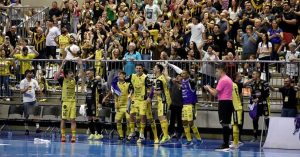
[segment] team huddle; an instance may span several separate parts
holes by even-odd
[[[145,129],[147,122],[151,124],[154,144],[163,144],[169,141],[171,138],[168,131],[169,123],[167,114],[171,103],[171,99],[169,87],[169,82],[175,81],[175,78],[171,78],[166,71],[169,69],[161,64],[156,64],[152,70],[155,76],[154,80],[150,80],[148,76],[144,73],[144,68],[142,64],[136,64],[135,69],[135,73],[126,77],[125,71],[119,71],[117,76],[114,77],[109,86],[111,90],[105,95],[104,94],[100,76],[94,77],[94,69],[89,69],[84,73],[82,69],[82,64],[80,60],[78,63],[80,68],[79,75],[75,77],[73,71],[64,69],[64,75],[59,78],[62,88],[62,102],[61,141],[66,142],[65,131],[65,120],[71,120],[72,139],[71,142],[76,142],[76,124],[75,120],[76,116],[75,90],[76,82],[81,78],[87,78],[86,83],[86,115],[89,121],[88,126],[90,133],[89,140],[94,140],[102,139],[101,130],[98,118],[99,114],[99,110],[106,101],[113,98],[116,112],[115,118],[119,140],[122,141],[126,139],[128,141],[134,140],[136,136],[136,127],[138,131],[138,138],[137,142],[140,143],[145,140]],[[216,71],[216,76],[219,80],[216,90],[208,85],[203,86],[207,91],[218,98],[219,102],[218,110],[220,122],[223,128],[224,143],[219,149],[229,148],[229,137],[231,133],[229,128],[232,126],[233,143],[232,148],[238,148],[239,142],[239,129],[242,122],[242,116],[243,112],[240,94],[237,84],[228,77],[221,65]],[[198,101],[196,92],[197,84],[197,80],[191,77],[188,68],[175,72],[180,76],[179,87],[182,93],[182,123],[187,141],[186,145],[193,145],[193,138],[191,134],[192,130],[196,143],[201,144],[202,140],[198,130],[194,123],[196,116],[195,106]],[[163,135],[160,140],[157,131],[157,126],[153,117],[152,106],[155,102],[157,105],[157,113]],[[124,117],[126,120],[126,132],[123,131],[122,124]]]

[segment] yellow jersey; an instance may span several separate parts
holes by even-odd
[[[0,44],[1,46],[4,42],[4,36],[0,35]]]
[[[154,43],[157,43],[159,32],[159,30],[155,29],[154,30],[150,30],[149,32],[152,37],[153,35],[153,39]]]
[[[61,50],[61,51],[65,51],[65,48],[70,45],[70,39],[69,35],[60,35],[58,38],[59,46]]]
[[[36,56],[35,54],[31,53],[30,53],[25,56],[22,54],[16,54],[15,53],[14,58],[21,60],[29,60],[27,61],[21,61],[20,64],[20,72],[21,74],[25,74],[26,69],[27,70],[31,70],[32,69],[31,62],[30,60],[35,58]]]
[[[9,76],[10,74],[10,66],[12,65],[12,61],[2,59],[1,57],[0,60],[0,76]]]
[[[239,93],[237,84],[235,83],[233,83],[232,99],[232,101],[234,108],[235,111],[242,110],[242,105]]]
[[[95,60],[98,60],[95,62],[95,66],[100,66],[101,64],[101,60],[103,56],[103,49],[99,49],[101,50],[96,50],[95,55]]]
[[[62,101],[65,102],[75,102],[75,93],[76,83],[75,79],[69,79],[65,78],[63,79],[62,88]]]
[[[167,82],[164,76],[162,75],[161,75],[156,79],[155,84],[155,90],[161,90],[162,92],[162,94],[158,95],[157,96],[157,100],[160,102],[164,102],[165,100],[168,105],[172,104],[171,103],[171,99],[169,90],[167,84]]]
[[[121,95],[119,96],[114,97],[117,98],[114,100],[118,100],[116,102],[119,106],[121,108],[126,108],[127,106],[129,91],[129,87],[130,83],[126,82],[120,83],[119,81],[118,84],[117,84],[121,92]]]
[[[147,99],[147,95],[146,97],[147,92],[146,88],[147,84],[147,76],[144,74],[140,76],[139,76],[136,74],[132,74],[130,80],[133,87],[133,100],[137,100],[142,101]]]

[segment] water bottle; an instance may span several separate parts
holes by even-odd
[[[12,137],[12,132],[10,130],[8,133],[8,139],[11,139]]]

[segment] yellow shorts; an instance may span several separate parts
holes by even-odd
[[[242,124],[242,115],[243,111],[241,110],[237,110],[239,111],[233,111],[233,113],[231,119],[231,123],[232,125],[237,124]]]
[[[130,114],[134,114],[135,113],[141,115],[139,116],[144,116],[146,115],[147,105],[146,101],[132,101],[130,112]]]
[[[182,114],[182,121],[189,121],[189,122],[194,120],[193,117],[194,119],[193,112],[194,114],[193,109],[193,105],[192,104],[190,105],[183,105]]]
[[[65,120],[75,119],[76,117],[76,102],[63,102],[62,105],[62,119]]]
[[[158,111],[158,117],[166,116],[166,114],[169,108],[169,104],[165,104],[160,101],[158,103],[158,109],[157,107]]]
[[[130,116],[126,111],[126,108],[123,107],[117,110],[119,111],[116,112],[115,119],[117,121],[122,121],[122,120],[125,116],[127,120],[128,118],[129,120]]]

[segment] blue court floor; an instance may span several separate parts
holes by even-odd
[[[9,157],[26,156],[30,157],[45,156],[58,157],[56,156],[77,157],[92,157],[96,156],[117,157],[154,157],[158,156],[165,157],[173,157],[177,156],[192,157],[204,156],[213,157],[236,157],[240,156],[247,157],[300,157],[300,150],[288,150],[266,149],[260,151],[259,147],[259,143],[246,143],[237,150],[226,152],[218,152],[213,149],[221,144],[221,140],[206,140],[199,146],[188,147],[175,140],[173,140],[167,144],[161,145],[153,145],[151,142],[138,145],[135,143],[122,143],[115,140],[111,140],[105,139],[101,141],[86,141],[87,135],[79,135],[77,143],[72,143],[68,142],[64,143],[59,142],[58,138],[54,139],[50,144],[34,144],[34,137],[32,136],[27,137],[22,135],[9,137],[1,135],[0,138],[0,157]],[[46,137],[43,139],[52,139]]]

